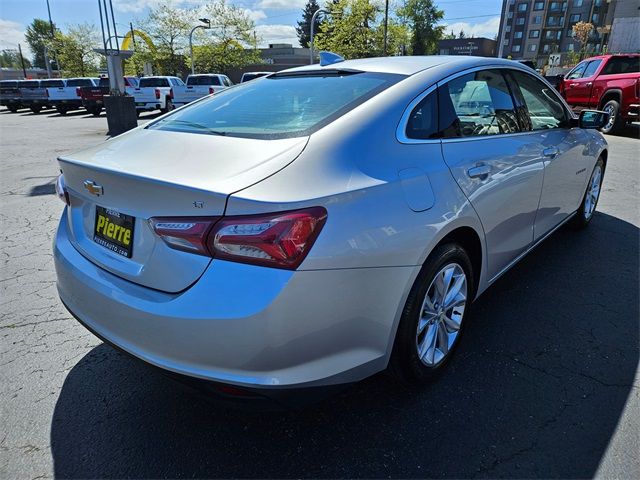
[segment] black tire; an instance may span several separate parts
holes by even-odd
[[[39,114],[42,109],[42,106],[31,106],[30,109],[34,114]]]
[[[12,113],[16,113],[18,111],[18,107],[14,105],[12,105],[7,107],[10,112]]]
[[[620,132],[626,123],[621,119],[620,113],[620,104],[615,100],[610,100],[603,105],[601,110],[603,110],[610,114],[610,115],[613,120],[608,123],[608,124],[601,128],[601,132],[605,134],[615,134]]]
[[[100,116],[102,109],[102,107],[98,106],[94,106],[90,111],[91,114],[96,117]]]
[[[599,158],[590,175],[582,201],[576,213],[569,224],[575,229],[581,229],[586,227],[591,221],[595,213],[602,189],[602,181],[604,177],[605,169],[603,158]],[[586,214],[586,206],[589,194],[591,190],[592,181],[594,174],[599,167],[600,171],[600,186],[598,194],[590,214]]]
[[[425,383],[435,380],[449,362],[465,330],[470,305],[475,295],[475,279],[471,261],[467,253],[459,244],[449,243],[437,247],[431,254],[421,270],[415,282],[407,299],[397,330],[389,366],[390,373],[402,381],[410,383]],[[458,333],[444,358],[434,366],[429,366],[422,362],[419,355],[416,335],[425,296],[435,277],[443,268],[452,263],[459,265],[465,273],[467,282],[467,298]]]
[[[58,106],[57,105],[56,110],[60,115],[66,115],[68,110],[67,109],[66,107]]]
[[[175,107],[172,102],[171,98],[167,97],[165,103],[165,108],[163,109],[161,109],[161,113],[166,113],[175,109]]]

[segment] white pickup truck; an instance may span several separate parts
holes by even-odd
[[[82,108],[81,88],[86,87],[97,86],[99,79],[95,78],[84,77],[82,78],[74,78],[58,80],[59,84],[53,85],[47,85],[48,103],[57,109],[58,114],[65,115],[68,111]],[[53,83],[53,80],[48,81]]]
[[[190,103],[203,97],[225,89],[234,84],[231,81],[226,75],[220,74],[195,74],[187,76],[186,86],[174,87],[173,92],[173,105],[178,106],[184,105]]]
[[[137,112],[159,110],[163,113],[174,109],[174,88],[185,86],[184,82],[180,78],[172,76],[151,76],[141,78],[138,86],[132,90]]]

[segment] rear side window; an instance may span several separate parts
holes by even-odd
[[[25,81],[19,86],[22,88],[37,88],[40,86],[40,82],[38,81]]]
[[[128,86],[133,87],[137,87],[139,83],[138,79],[135,77],[125,77],[125,85]]]
[[[338,71],[321,71],[311,74],[288,74],[270,77],[261,82],[249,82],[222,91],[211,97],[175,112],[152,124],[148,128],[205,134],[267,139],[275,139],[309,135],[405,77],[401,75],[366,72],[351,73]]]
[[[47,88],[52,87],[64,87],[65,85],[63,81],[64,80],[43,80],[40,85],[43,87]]]
[[[414,109],[411,113],[408,120],[405,133],[408,138],[415,139],[430,139],[439,138],[438,117],[438,109],[437,92],[432,92],[423,99]]]
[[[503,76],[499,70],[484,70],[461,76],[450,81],[439,89],[440,125],[444,138],[480,136],[514,133],[520,131],[514,104],[509,89]]]
[[[601,74],[606,75],[616,74],[635,73],[640,73],[640,57],[614,57],[610,58],[608,62],[605,66]]]
[[[512,71],[511,74],[515,79],[525,105],[528,114],[531,121],[531,130],[543,130],[557,128],[561,128],[566,126],[568,118],[567,113],[560,100],[551,88],[536,78],[523,72],[517,71]]]
[[[221,84],[220,80],[218,76],[202,76],[200,77],[189,77],[187,80],[187,85],[192,86],[203,86],[209,85],[220,86]]]
[[[67,80],[67,87],[79,87],[92,86],[94,85],[92,79],[88,78],[79,78],[77,79],[71,79]]]
[[[139,84],[140,88],[151,87],[166,87],[170,86],[167,78],[162,78],[146,77],[141,79]]]

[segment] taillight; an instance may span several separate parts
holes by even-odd
[[[160,91],[159,89],[155,89],[155,97],[156,99],[160,99]]]
[[[209,87],[209,94],[213,94],[215,93],[215,89],[213,87]]]
[[[76,96],[80,97],[81,95],[81,89],[80,87],[76,87]]]
[[[150,223],[155,232],[172,248],[233,261],[289,269],[296,269],[305,258],[320,232],[327,218],[327,211],[322,207],[313,207],[299,210],[268,214],[222,217],[151,218]]]
[[[66,187],[64,181],[64,177],[62,173],[58,177],[55,183],[55,190],[58,197],[63,202],[68,206],[70,205],[70,200],[68,192],[66,191]]]

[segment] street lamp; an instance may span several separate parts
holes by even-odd
[[[189,35],[189,42],[191,62],[191,75],[195,74],[194,67],[194,61],[193,50],[192,37],[195,30],[199,28],[206,29],[211,29],[211,23],[210,19],[206,18],[200,18],[199,21],[206,25],[197,25],[192,28]]]
[[[318,15],[322,13],[327,14],[331,13],[326,10],[322,9],[318,9],[312,16],[310,24],[310,64],[314,64],[314,32],[315,22]]]

